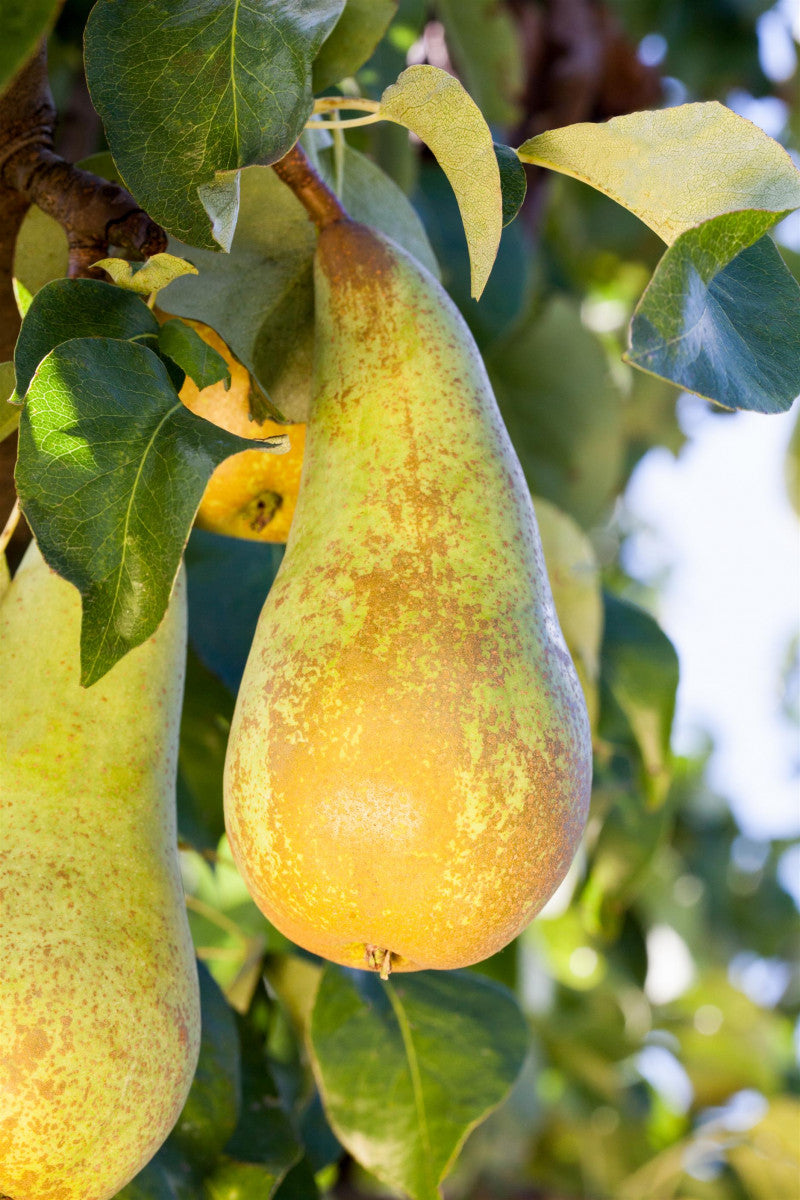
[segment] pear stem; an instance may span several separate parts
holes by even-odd
[[[299,145],[295,145],[281,160],[272,164],[273,169],[279,177],[294,193],[306,209],[309,215],[320,230],[338,221],[348,218],[348,214],[335,194],[321,178],[311,165],[305,153]]]

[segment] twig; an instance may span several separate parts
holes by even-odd
[[[306,155],[299,145],[295,145],[284,158],[272,164],[273,169],[282,181],[287,184],[305,207],[311,218],[320,230],[337,221],[347,218],[348,214],[335,194],[323,181],[311,165]]]

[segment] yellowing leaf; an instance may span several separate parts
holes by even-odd
[[[603,124],[582,123],[545,132],[525,142],[518,150],[521,160],[541,165],[587,182],[636,214],[668,244],[691,227],[724,213],[755,208],[783,214],[800,206],[800,174],[783,148],[755,125],[716,102],[689,104],[652,112],[642,112],[614,118]]]
[[[446,175],[456,196],[464,225],[471,265],[471,294],[477,299],[481,295],[495,260],[502,230],[502,195],[499,171],[490,130],[478,107],[456,79],[441,69],[426,65],[411,66],[382,94],[380,116],[404,126],[416,135],[430,148]]]
[[[108,273],[117,285],[140,295],[148,295],[162,289],[175,279],[186,274],[198,274],[197,268],[187,261],[168,253],[158,253],[142,264],[135,264],[120,258],[105,258],[94,264]]]

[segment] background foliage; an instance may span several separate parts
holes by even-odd
[[[429,1200],[462,1148],[444,1189],[453,1200],[667,1200],[789,1200],[797,1194],[798,1075],[792,1035],[800,1012],[797,912],[777,873],[785,843],[756,843],[742,836],[725,798],[708,790],[704,755],[676,759],[669,748],[679,663],[657,620],[657,596],[645,595],[620,565],[626,532],[618,502],[634,467],[653,445],[681,451],[675,387],[622,361],[626,325],[663,252],[659,238],[627,211],[574,179],[529,168],[527,202],[502,234],[497,262],[477,303],[458,202],[434,157],[396,124],[353,129],[345,143],[323,132],[303,135],[307,151],[356,218],[378,225],[438,272],[467,319],[484,356],[537,506],[559,613],[585,688],[595,727],[595,787],[585,847],[553,904],[511,947],[467,973],[404,976],[386,986],[317,961],[285,942],[251,902],[226,848],[221,815],[221,770],[234,698],[261,603],[280,562],[281,550],[193,531],[187,549],[191,651],[180,747],[179,824],[192,934],[202,963],[203,1043],[197,1078],[178,1126],[151,1164],[120,1195],[127,1200],[287,1200],[405,1194]],[[246,60],[232,94],[218,68],[225,31],[208,21],[198,33],[198,90],[174,96],[201,123],[216,112],[207,160],[175,164],[175,131],[156,114],[130,137],[130,108],[173,61],[176,43],[160,25],[133,50],[115,42],[120,0],[101,0],[88,23],[87,68],[106,83],[92,88],[118,168],[143,205],[173,233],[170,249],[199,269],[170,283],[158,302],[171,313],[203,319],[218,329],[252,371],[266,404],[301,420],[311,343],[310,263],[314,236],[295,199],[269,170],[239,165],[289,149],[309,115],[312,95],[339,86],[379,99],[408,64],[442,66],[459,76],[503,145],[517,145],[556,126],[623,113],[612,84],[626,66],[648,107],[664,100],[753,99],[783,105],[779,137],[792,146],[798,119],[786,106],[791,82],[768,77],[758,42],[769,0],[592,5],[389,2],[303,4],[313,80],[291,63],[282,143],[265,147],[258,123],[239,125],[235,112],[259,81]],[[108,149],[82,83],[81,42],[90,4],[68,0],[50,38],[51,81],[62,113],[61,150],[74,159]],[[175,365],[142,301],[118,292],[122,336],[142,339],[130,352],[150,378],[150,409],[137,415],[144,441],[169,408]],[[65,267],[58,228],[42,224],[24,231],[14,272],[42,310]],[[115,355],[102,362],[103,347],[53,338],[51,368],[114,382]],[[677,937],[691,960],[693,983],[675,996],[654,982]],[[574,56],[585,46],[603,47],[608,77],[582,75]],[[293,6],[273,4],[275,44],[297,33]],[[785,272],[772,243],[754,239],[757,268]],[[190,414],[179,413],[163,449],[194,436]],[[29,403],[50,411],[45,370]],[[177,566],[182,535],[164,526],[163,538]],[[37,480],[21,477],[22,496],[35,508]],[[680,274],[684,248],[678,235],[668,267]],[[796,363],[786,367],[788,394],[797,390]],[[669,310],[654,288],[650,316]],[[148,190],[161,171],[173,189]],[[25,338],[39,329],[33,307]],[[47,351],[36,345],[29,374]],[[706,249],[722,235],[704,230]]]

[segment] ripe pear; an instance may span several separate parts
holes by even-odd
[[[79,686],[80,597],[73,585],[51,572],[32,543],[0,605],[0,1131],[0,1195],[15,1200],[108,1200],[152,1158],[179,1116],[195,1070],[199,1045],[198,980],[177,861],[175,817],[176,752],[185,656],[185,587],[181,577],[160,629],[87,691]]]
[[[266,455],[259,451],[243,451],[228,458],[218,465],[208,483],[197,513],[196,523],[201,528],[229,536],[272,543],[286,543],[294,512],[301,474],[305,440],[305,424],[280,424],[271,420],[257,422],[250,418],[250,376],[245,366],[237,360],[217,333],[204,323],[186,319],[187,323],[214,349],[224,357],[232,375],[228,390],[222,381],[200,390],[188,376],[181,389],[180,398],[191,411],[232,432],[248,438],[265,438],[281,434],[288,435],[290,449],[285,455]]]
[[[380,971],[462,967],[487,957],[508,943],[545,903],[567,871],[584,827],[590,794],[591,739],[583,695],[556,619],[531,500],[471,333],[441,286],[402,249],[365,227],[342,218],[322,230],[315,259],[316,321],[314,388],[300,492],[286,553],[260,618],[239,694],[226,758],[225,809],[231,849],[253,897],[271,921],[295,942],[338,963]]]

